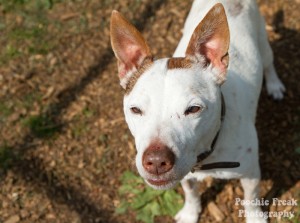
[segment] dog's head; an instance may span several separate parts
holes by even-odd
[[[208,13],[202,21],[196,28],[189,42],[186,52],[186,56],[182,58],[169,58],[154,60],[149,47],[137,29],[116,11],[112,12],[111,23],[111,41],[113,50],[118,60],[119,77],[122,85],[125,90],[124,103],[124,111],[127,123],[135,139],[137,151],[136,162],[137,168],[140,174],[150,186],[159,189],[166,189],[173,186],[190,172],[196,161],[199,154],[210,148],[211,143],[220,125],[220,86],[225,80],[228,62],[229,32],[225,11],[221,4],[216,4]]]

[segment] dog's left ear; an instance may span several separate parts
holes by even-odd
[[[186,51],[186,56],[198,62],[203,62],[206,66],[212,64],[213,67],[218,69],[217,84],[221,85],[225,81],[227,69],[229,61],[228,51],[230,38],[229,29],[227,19],[224,8],[222,4],[218,3],[211,9],[204,18],[199,24],[196,28],[193,33]]]
[[[111,43],[114,53],[118,60],[118,68],[120,81],[123,88],[126,88],[127,83],[130,77],[143,63],[147,58],[152,60],[152,56],[149,48],[146,42],[139,31],[131,24],[118,12],[114,10],[111,16],[110,33],[111,39]]]

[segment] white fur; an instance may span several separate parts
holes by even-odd
[[[226,161],[236,161],[241,163],[240,168],[210,170],[191,173],[190,171],[196,162],[197,155],[209,149],[212,141],[220,127],[220,87],[215,83],[217,71],[211,67],[204,68],[199,64],[194,64],[190,69],[167,69],[167,59],[157,60],[139,79],[130,93],[124,97],[124,110],[127,123],[135,139],[137,151],[136,164],[140,175],[145,179],[168,180],[169,184],[162,186],[151,186],[157,189],[167,189],[174,186],[178,182],[182,180],[183,187],[186,194],[186,201],[184,207],[176,216],[176,222],[181,223],[196,223],[201,209],[199,197],[194,180],[200,181],[207,176],[211,176],[225,179],[237,178],[241,179],[245,194],[245,199],[257,199],[260,174],[258,155],[258,141],[255,126],[256,111],[263,78],[263,71],[265,72],[268,91],[275,99],[282,99],[284,87],[280,81],[273,66],[273,58],[271,49],[267,40],[263,21],[254,0],[240,0],[243,8],[240,14],[234,17],[227,13],[231,40],[229,54],[229,65],[226,82],[222,85],[221,90],[225,98],[226,106],[226,114],[214,152],[203,163]],[[153,176],[145,171],[142,164],[142,156],[147,147],[157,138],[172,150],[177,158],[172,170],[161,176]],[[193,31],[211,7],[218,2],[223,3],[226,13],[228,7],[236,1],[195,0],[185,25],[183,36],[174,55],[176,57],[185,56],[185,51]],[[190,105],[196,105],[202,107],[202,112],[185,116],[184,112]],[[247,223],[261,223],[266,222],[263,218],[248,218]],[[130,107],[138,107],[143,111],[143,115],[132,114]],[[260,211],[258,206],[245,207],[250,212]]]

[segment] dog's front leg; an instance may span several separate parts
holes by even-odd
[[[267,221],[260,207],[260,206],[255,203],[256,200],[259,200],[259,187],[260,177],[256,177],[258,178],[242,178],[241,181],[242,186],[244,190],[244,199],[246,202],[246,206],[245,204],[244,206],[245,210],[245,213],[238,217],[246,216],[246,222],[249,223],[266,223]],[[248,203],[253,202],[251,201],[255,202],[252,204],[247,204]]]
[[[198,218],[201,211],[201,206],[198,188],[198,184],[196,180],[194,179],[190,179],[188,180],[183,180],[182,179],[181,184],[185,193],[185,200],[184,207],[176,214],[175,219],[177,223],[196,223],[198,222]]]
[[[273,60],[273,52],[271,48],[270,44],[268,40],[268,36],[265,27],[265,23],[264,18],[260,16],[259,38],[258,40],[260,53],[261,53],[263,65],[264,72],[264,76],[266,81],[266,85],[268,94],[272,96],[274,100],[279,100],[283,99],[284,95],[283,95],[286,90],[285,87],[279,78],[275,69]]]

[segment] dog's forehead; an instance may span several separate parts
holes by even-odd
[[[162,94],[182,94],[182,91],[188,91],[198,87],[204,81],[199,79],[201,79],[201,75],[199,75],[199,66],[192,64],[192,62],[185,58],[166,58],[162,59],[156,60],[146,69],[144,69],[142,74],[139,74],[139,78],[135,83],[128,95],[136,95],[145,94],[162,96]]]

